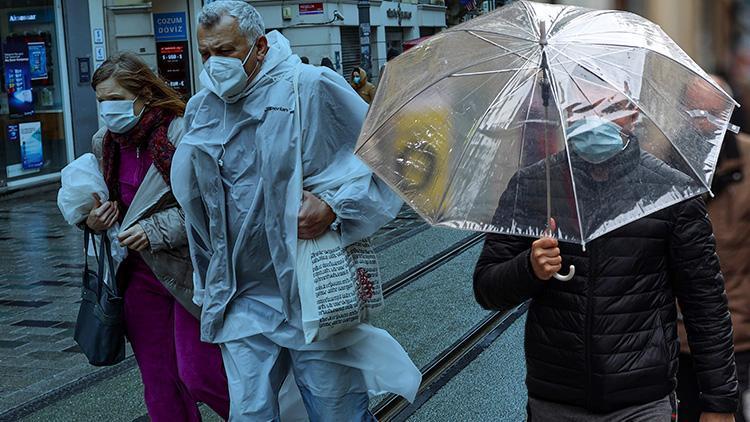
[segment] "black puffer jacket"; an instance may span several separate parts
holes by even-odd
[[[505,310],[532,298],[527,319],[525,344],[528,395],[544,400],[583,407],[593,412],[604,413],[664,398],[675,389],[679,343],[677,335],[675,297],[679,301],[688,328],[689,338],[702,391],[701,398],[703,411],[734,413],[739,403],[733,352],[731,323],[711,227],[702,198],[695,198],[646,216],[589,243],[585,253],[579,245],[560,242],[564,273],[570,263],[576,266],[575,278],[567,282],[538,280],[532,272],[529,256],[532,238],[489,234],[474,274],[474,290],[477,301],[487,309]],[[620,175],[622,183],[639,183],[670,170],[653,157],[639,151],[637,145],[630,154],[631,166]],[[540,194],[544,172],[539,172],[538,177],[526,178],[532,182],[519,184],[519,192]],[[554,213],[569,220],[575,208],[564,211],[559,204]],[[578,186],[579,202],[589,193],[582,186]],[[507,218],[510,214],[502,209],[503,199],[496,218]],[[519,210],[529,208],[519,204],[513,212],[520,221]],[[517,178],[509,185],[515,190]],[[544,198],[534,198],[540,203],[545,204]],[[617,203],[615,194],[608,201]],[[584,226],[583,231],[596,230]]]

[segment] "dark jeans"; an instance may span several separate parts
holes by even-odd
[[[698,388],[696,376],[693,365],[692,357],[687,354],[680,354],[680,362],[678,377],[677,395],[679,402],[679,411],[678,416],[680,422],[698,422],[701,414],[700,404],[698,398]],[[735,422],[745,422],[746,419],[743,414],[743,409],[745,405],[745,400],[744,393],[748,388],[748,379],[750,368],[750,351],[736,353],[735,356],[740,393],[740,406],[735,415]]]

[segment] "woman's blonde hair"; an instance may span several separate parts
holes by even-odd
[[[95,72],[92,78],[91,86],[95,90],[98,85],[106,80],[113,78],[125,89],[145,99],[146,103],[149,107],[157,107],[173,111],[177,116],[183,116],[185,108],[185,103],[178,92],[172,88],[162,79],[158,76],[135,54],[131,52],[120,52],[107,59]]]

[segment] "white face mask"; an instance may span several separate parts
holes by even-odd
[[[244,66],[255,48],[255,45],[242,61],[236,58],[217,56],[211,56],[204,64],[204,68],[200,75],[200,82],[208,89],[228,103],[234,103],[240,99],[248,83],[248,76],[245,71]],[[255,72],[260,62],[256,60],[256,64],[251,74]]]
[[[120,134],[128,131],[134,127],[139,121],[143,113],[145,106],[137,116],[134,113],[134,104],[138,97],[132,100],[118,100],[102,101],[100,104],[100,116],[109,130],[114,133]]]

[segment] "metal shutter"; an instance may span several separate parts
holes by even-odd
[[[341,43],[342,59],[343,75],[347,81],[349,81],[351,73],[355,67],[360,66],[360,49],[359,26],[342,26],[340,29]]]

